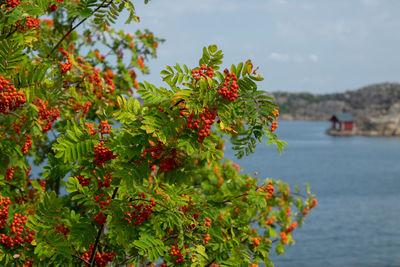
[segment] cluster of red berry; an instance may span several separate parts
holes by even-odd
[[[99,212],[93,219],[100,225],[102,226],[106,221],[107,217],[108,216],[103,213],[103,212]]]
[[[101,267],[107,266],[109,262],[111,262],[116,255],[116,253],[112,252],[102,254],[98,252],[97,252],[95,256],[95,265],[98,266],[103,266]],[[82,259],[87,260],[85,261],[90,261],[90,259],[93,249],[93,245],[91,245],[90,249],[82,255]]]
[[[39,27],[40,23],[40,19],[38,18],[34,18],[29,16],[25,18],[25,23],[26,24],[22,25],[20,23],[21,20],[18,20],[16,25],[20,30],[25,31],[26,29],[30,29]]]
[[[7,221],[8,217],[9,206],[11,203],[9,197],[4,197],[0,196],[0,229],[3,229]]]
[[[237,78],[235,73],[230,73],[228,69],[225,69],[224,72],[225,76],[225,80],[223,84],[222,83],[222,88],[218,90],[218,94],[223,96],[223,98],[228,100],[228,101],[232,102],[238,97],[238,93],[237,92],[239,87],[237,83],[236,84]]]
[[[286,217],[289,217],[291,213],[291,211],[290,207],[287,207],[286,210]]]
[[[176,263],[180,263],[183,262],[184,259],[180,249],[179,246],[171,246],[171,250],[170,255],[175,256],[176,256],[177,259],[175,261]]]
[[[89,123],[85,123],[85,126],[88,127],[89,131],[91,135],[95,135],[97,132],[93,127],[93,123],[87,124]],[[86,132],[86,129],[85,130]]]
[[[268,186],[267,184],[265,188],[266,196],[266,200],[268,201],[272,196],[275,189],[274,188],[272,185],[273,183],[271,180],[268,184]]]
[[[277,122],[272,122],[270,129],[271,132],[275,131],[277,128],[278,127]]]
[[[138,64],[140,69],[144,69],[145,65],[144,67],[144,60],[143,56],[139,57],[137,60],[137,64]]]
[[[108,120],[104,120],[106,121],[101,121],[98,127],[98,130],[99,128],[101,134],[109,134],[110,132],[111,127],[110,126],[108,123]]]
[[[72,68],[73,66],[71,61],[67,61],[66,63],[58,62],[58,63],[61,67],[61,74],[67,73],[68,71],[72,70]]]
[[[20,4],[21,0],[7,0],[7,5],[10,7],[14,8],[18,6]]]
[[[98,252],[97,251],[95,258],[95,264],[98,266],[102,266],[100,267],[107,266],[109,261],[110,263],[116,255],[117,254],[113,252],[101,254]]]
[[[210,239],[210,235],[208,234],[206,234],[205,240],[205,244],[209,244],[208,243]]]
[[[114,159],[119,155],[114,155],[112,151],[110,151],[108,147],[104,147],[105,143],[102,141],[98,143],[100,144],[94,146],[94,154],[95,158],[94,161],[98,166],[102,165],[106,162],[112,159]]]
[[[303,210],[302,214],[305,215],[310,211],[310,209],[314,208],[317,204],[318,203],[317,199],[313,199],[311,205],[310,203],[310,207]]]
[[[25,263],[21,266],[24,267],[32,267],[34,262],[34,260],[29,258],[30,257],[26,257]]]
[[[189,213],[190,213],[192,217],[196,220],[197,220],[200,215],[200,211],[195,207],[196,203],[194,202],[193,201],[191,197],[187,195],[183,195],[181,196],[185,197],[189,199],[189,201],[187,205],[183,205],[182,208],[183,213],[186,215]]]
[[[99,195],[95,195],[94,198],[96,201],[96,202],[100,204],[100,208],[103,209],[107,206],[109,206],[109,205],[111,201],[111,197],[109,196],[105,197],[104,193]],[[106,200],[102,200],[102,198],[106,198]]]
[[[89,111],[90,107],[92,104],[92,103],[88,101],[87,103],[86,101],[86,103],[82,105],[78,103],[75,103],[73,107],[75,112],[76,111],[82,110],[83,112],[82,117],[86,117],[85,116]]]
[[[217,117],[216,111],[216,107],[213,107],[211,111],[206,105],[204,112],[199,114],[199,119],[194,120],[194,114],[190,114],[187,120],[188,125],[186,126],[190,129],[196,130],[200,130],[198,133],[199,138],[198,136],[197,141],[201,143],[204,139],[204,138],[210,135],[210,131],[211,127],[215,121],[216,115]]]
[[[177,153],[175,148],[172,148],[170,152],[167,157],[162,159],[160,165],[159,163],[159,168],[158,172],[161,173],[165,173],[169,171],[169,170],[176,169],[178,166],[179,168],[179,162],[177,157]]]
[[[29,149],[30,148],[31,148],[33,143],[29,134],[25,134],[24,136],[25,138],[24,147],[23,145],[22,152],[23,154],[27,154]]]
[[[49,19],[46,19],[46,18],[42,20],[45,24],[46,23],[51,27],[55,26],[54,25],[54,24],[53,20]]]
[[[51,4],[50,6],[49,4],[49,9],[51,12],[55,12],[57,10],[58,6],[55,4]]]
[[[257,237],[253,238],[253,244],[254,242],[253,247],[254,248],[260,245],[261,239],[261,237]]]
[[[285,244],[286,244],[287,240],[287,236],[285,232],[281,232],[280,234],[282,243]]]
[[[289,233],[293,231],[294,231],[294,230],[297,226],[297,222],[296,221],[292,223],[288,228],[289,229],[286,229],[285,233]]]
[[[23,105],[26,101],[25,95],[23,92],[17,91],[17,89],[12,85],[10,85],[10,81],[6,80],[3,76],[0,76],[0,112],[4,114],[8,114],[10,110],[11,111],[15,110]]]
[[[272,117],[268,117],[270,118],[268,119],[272,121],[270,129],[271,133],[272,132],[276,130],[278,126],[276,121],[275,120],[274,122]],[[277,109],[273,109],[272,114],[276,117],[274,118],[278,118],[279,116],[279,111]]]
[[[149,141],[149,143],[151,147],[144,150],[140,157],[144,158],[149,152],[153,160],[156,160],[160,158],[161,157],[161,153],[163,150],[163,144],[159,141],[156,143]],[[152,160],[148,159],[147,158],[147,162],[150,164],[152,164]]]
[[[133,205],[131,204],[129,205],[130,211],[126,212],[127,217],[123,218],[128,221],[130,224],[133,223],[139,226],[144,222],[148,220],[149,220],[151,214],[154,206],[156,206],[156,204],[153,197],[152,199],[151,197],[150,202],[152,203],[146,204],[141,203],[137,205]],[[138,193],[139,198],[146,199],[146,196],[144,192],[139,194]]]
[[[310,204],[310,209],[314,208],[318,203],[317,199],[313,199],[311,205]]]
[[[210,227],[211,225],[211,219],[207,217],[205,219],[206,223],[205,224],[206,227]]]
[[[115,90],[115,85],[112,79],[113,77],[114,79],[115,75],[110,69],[107,69],[106,73],[105,71],[104,79],[107,85],[108,84],[111,88],[110,94],[111,92],[112,94]]]
[[[73,66],[72,62],[70,60],[70,56],[67,51],[65,51],[63,47],[60,47],[59,50],[62,54],[66,57],[67,61],[66,63],[59,62],[59,64],[61,67],[61,74],[63,74],[71,70]]]
[[[23,216],[20,214],[15,213],[14,216],[13,220],[11,223],[10,227],[11,231],[10,232],[10,236],[4,235],[6,234],[1,234],[0,239],[0,243],[4,244],[7,248],[11,248],[15,246],[16,245],[21,245],[24,243],[28,243],[30,244],[33,240],[34,231],[30,230],[29,228],[25,228],[25,226],[27,219],[27,215]],[[13,238],[12,235],[16,235]],[[25,234],[25,236],[22,235]]]
[[[91,179],[92,178],[85,178],[84,176],[78,175],[76,177],[78,180],[80,184],[80,185],[85,186],[89,186]]]
[[[13,179],[14,171],[14,167],[12,167],[8,169],[7,168],[6,173],[5,180],[11,180]]]
[[[54,228],[57,232],[58,231],[59,234],[62,234],[66,237],[64,238],[68,238],[68,235],[70,231],[70,228],[69,230],[63,222],[62,224],[61,224],[54,226]]]
[[[49,7],[49,8],[51,12],[55,12],[57,10],[58,6],[55,4],[51,4]],[[55,0],[56,2],[61,3],[65,0]]]
[[[107,172],[103,178],[102,181],[99,177],[98,180],[98,190],[101,190],[103,187],[106,188],[110,187],[112,179],[111,176],[110,172]]]
[[[267,225],[271,225],[276,219],[275,215],[274,217],[273,215],[271,218],[265,221],[266,226]]]
[[[141,155],[143,159],[147,154],[151,153],[152,160],[147,159],[148,163],[152,165],[153,160],[155,160],[161,159],[161,162],[158,167],[159,167],[158,172],[160,173],[164,173],[169,171],[169,170],[177,168],[179,165],[178,157],[177,156],[177,152],[175,148],[171,149],[170,151],[164,147],[163,143],[159,141],[156,143],[149,141],[149,142],[152,147],[145,149]],[[155,170],[156,166],[157,165],[153,165],[150,169]]]
[[[88,75],[90,82],[93,84],[94,88],[94,93],[96,96],[96,97],[100,99],[102,96],[102,88],[103,86],[100,74],[100,70],[95,68],[96,67],[92,67],[93,73]]]
[[[39,111],[38,116],[38,122],[42,125],[44,125],[42,129],[42,132],[46,132],[50,130],[52,128],[52,124],[60,115],[60,111],[58,108],[56,109],[52,107],[49,110],[48,105],[48,101],[44,101],[39,98],[37,98],[34,104],[35,104]]]
[[[208,67],[208,68],[203,64],[201,64],[200,69],[195,69],[191,72],[194,79],[197,81],[201,79],[201,77],[204,77],[209,76],[207,77],[212,78],[214,74],[214,71],[212,67]]]
[[[272,113],[275,117],[276,118],[280,117],[279,116],[279,110],[275,108],[276,109],[273,109]]]
[[[105,59],[104,55],[100,54],[100,52],[96,49],[94,52],[94,53],[96,57],[99,61],[104,61],[104,57]]]

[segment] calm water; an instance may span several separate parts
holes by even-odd
[[[362,137],[333,137],[325,135],[325,129],[329,127],[329,122],[280,122],[277,134],[290,145],[280,157],[274,147],[260,144],[255,154],[236,161],[247,172],[258,171],[260,178],[271,177],[283,180],[291,185],[297,184],[300,188],[305,182],[310,184],[312,193],[316,194],[319,202],[318,206],[310,212],[303,227],[295,230],[293,236],[296,242],[295,246],[287,247],[285,255],[272,257],[277,267],[284,266],[400,266],[400,138]],[[226,156],[232,157],[233,153],[227,150]]]

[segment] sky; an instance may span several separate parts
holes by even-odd
[[[202,47],[215,44],[225,52],[223,68],[251,58],[254,66],[259,66],[258,73],[266,79],[260,84],[260,89],[272,92],[278,91],[322,93],[342,92],[381,82],[398,82],[400,78],[400,0],[209,0],[153,0],[145,6],[144,1],[135,1],[135,7],[141,23],[126,25],[121,22],[114,26],[133,33],[138,29],[148,28],[157,36],[167,40],[159,47],[158,58],[149,62],[151,73],[142,78],[158,86],[164,85],[158,73],[167,65],[173,65],[177,62],[193,67],[197,66],[198,60],[201,56]]]

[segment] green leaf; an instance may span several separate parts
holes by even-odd
[[[208,48],[209,52],[212,54],[213,54],[218,50],[217,45],[210,45]]]

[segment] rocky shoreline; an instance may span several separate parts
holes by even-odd
[[[364,87],[357,90],[342,93],[318,95],[307,93],[296,93],[278,92],[270,94],[275,98],[277,103],[280,107],[280,120],[295,120],[318,121],[328,121],[334,113],[343,112],[352,112],[355,118],[355,126],[354,135],[381,136],[400,136],[400,83],[382,83]]]

